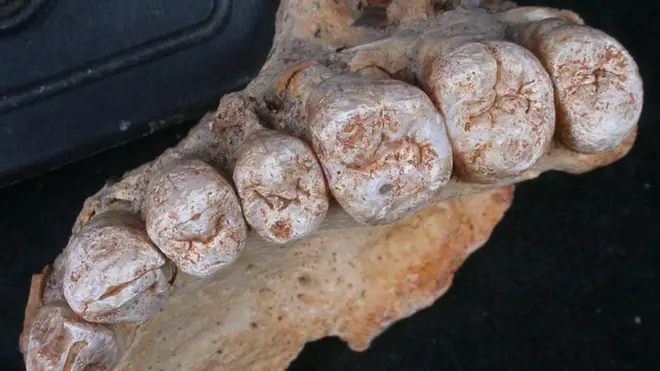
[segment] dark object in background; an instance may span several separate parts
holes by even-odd
[[[274,15],[279,2],[272,0],[204,0],[183,2],[179,0],[103,1],[73,0],[0,0],[0,187],[46,169],[62,165],[162,128],[199,117],[204,110],[214,109],[222,94],[242,88],[258,72],[270,48],[274,31]]]

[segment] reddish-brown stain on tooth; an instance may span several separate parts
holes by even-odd
[[[332,194],[344,209],[358,222],[368,224],[383,224],[402,218],[420,207],[449,180],[451,172],[451,151],[442,119],[427,96],[418,88],[396,80],[346,75],[329,78],[311,92],[305,104],[313,145],[325,172]],[[389,192],[380,191],[385,184]]]
[[[149,239],[140,218],[123,210],[113,210],[98,214],[76,235],[71,239],[68,246],[62,282],[64,296],[74,312],[88,321],[101,323],[144,322],[156,313],[164,304],[169,292],[168,278],[163,269],[167,261]]]
[[[517,41],[533,51],[541,61],[553,80],[557,110],[557,138],[565,145],[575,151],[589,154],[608,152],[621,145],[634,129],[640,116],[642,107],[643,88],[637,65],[626,49],[615,39],[603,32],[584,25],[573,17],[561,17],[557,10],[549,9],[540,12],[539,8],[529,7],[510,12],[503,17],[514,24],[517,19],[523,19],[534,12],[538,13],[533,22],[516,26],[518,31],[515,37]],[[631,94],[640,100],[631,102],[629,98]]]
[[[77,371],[91,369],[101,369],[108,370],[113,368],[119,360],[119,350],[117,341],[112,331],[103,325],[88,323],[80,319],[62,301],[40,308],[28,336],[27,347],[25,358],[27,370],[48,370]]]
[[[273,234],[277,237],[283,240],[288,240],[291,236],[292,232],[291,229],[291,225],[290,221],[286,220],[278,220],[270,229]]]
[[[454,157],[455,168],[459,177],[464,180],[479,183],[491,183],[514,178],[536,164],[546,152],[554,135],[555,119],[552,85],[550,78],[539,61],[527,50],[510,42],[486,40],[478,41],[461,42],[448,51],[440,42],[436,47],[438,54],[431,67],[425,67],[429,74],[424,82],[428,86],[438,105],[439,110],[445,114]],[[432,53],[435,44],[429,42],[426,53]]]
[[[244,215],[248,223],[262,238],[280,244],[297,240],[310,235],[322,222],[329,207],[329,198],[323,172],[310,146],[298,138],[268,129],[262,129],[248,137],[237,157],[237,162],[233,177],[240,199]]]

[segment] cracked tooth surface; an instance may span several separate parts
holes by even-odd
[[[639,120],[643,104],[643,83],[636,63],[627,50],[616,40],[603,32],[587,26],[572,23],[564,19],[550,18],[535,22],[527,26],[521,42],[538,56],[551,76],[554,86],[557,105],[557,130],[558,138],[571,149],[584,153],[594,153],[607,152],[617,147],[629,136]]]
[[[317,229],[325,217],[329,206],[329,195],[322,170],[311,148],[303,141],[294,137],[268,129],[264,129],[254,133],[247,139],[241,148],[233,175],[234,181],[240,197],[245,217],[248,222],[264,239],[276,243],[290,242],[307,236]]]
[[[166,271],[168,263],[165,258],[151,242],[144,230],[144,225],[139,217],[122,210],[109,210],[94,217],[77,235],[73,236],[67,248],[67,258],[63,281],[64,295],[71,308],[86,321],[101,323],[121,323],[125,322],[140,323],[146,321],[164,305],[169,293],[169,278]]]
[[[147,233],[158,247],[181,271],[194,276],[205,277],[234,262],[245,246],[247,235],[247,228],[242,213],[239,201],[230,183],[211,166],[199,160],[185,160],[166,167],[149,182],[144,209]]]
[[[331,192],[347,213],[360,223],[374,225],[391,223],[404,217],[424,206],[448,181],[451,175],[452,163],[451,151],[442,118],[423,91],[403,82],[390,79],[363,77],[347,74],[333,77],[326,80],[310,93],[305,106],[314,150],[319,158],[326,176]]]
[[[444,117],[453,152],[455,168],[461,179],[481,183],[492,183],[516,177],[535,164],[546,152],[551,142],[555,127],[555,114],[552,84],[547,72],[531,52],[511,42],[485,39],[478,41],[460,41],[453,44],[446,43],[438,45],[438,55],[433,57],[423,56],[418,58],[426,64],[421,66],[422,83]],[[422,52],[433,53],[433,47],[425,47]]]

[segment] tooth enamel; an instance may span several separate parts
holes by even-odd
[[[619,146],[630,136],[640,117],[643,104],[643,85],[637,64],[629,53],[617,40],[603,32],[585,25],[583,20],[574,12],[542,7],[524,7],[504,12],[497,17],[510,27],[507,32],[508,37],[529,49],[539,58],[553,81],[557,106],[557,138],[565,145],[575,151],[590,154],[608,152]]]
[[[122,210],[112,210],[96,216],[69,242],[63,285],[64,295],[68,303],[75,312],[87,321],[101,323],[144,322],[162,307],[166,301],[169,289],[168,277],[164,269],[168,263],[152,243],[144,231],[144,226],[138,217]]]
[[[557,99],[558,137],[566,145],[579,152],[590,153],[607,152],[617,147],[628,137],[640,118],[643,101],[643,87],[636,63],[625,49],[613,38],[597,30],[585,26],[575,25],[566,25],[559,27],[555,27],[535,38],[539,43],[532,48],[543,62],[553,80]]]
[[[215,169],[199,160],[187,160],[168,165],[150,181],[146,196],[145,215],[147,233],[162,252],[183,272],[200,277],[207,276],[232,263],[238,256],[244,247],[247,233],[239,202],[231,186]]]
[[[551,81],[539,62],[530,52],[514,44],[504,41],[484,40],[453,43],[451,48],[439,46],[443,53],[421,68],[427,73],[424,83],[428,92],[445,118],[454,156],[455,168],[460,178],[479,183],[491,183],[516,177],[535,164],[548,149],[554,132],[555,116],[553,95]]]
[[[306,109],[313,146],[323,166],[332,194],[342,206],[356,221],[366,224],[383,224],[393,222],[420,208],[448,182],[452,167],[451,151],[442,119],[427,96],[416,87],[394,80],[340,75],[325,81],[311,93],[306,103]],[[391,184],[390,192],[379,192],[383,184]]]
[[[119,351],[117,342],[112,331],[102,325],[84,322],[63,303],[56,305],[40,308],[30,332],[26,358],[26,371],[33,371],[59,370],[66,371],[101,370],[110,370],[116,365],[119,359]]]
[[[311,148],[301,140],[272,130],[265,129],[252,134],[243,145],[239,154],[233,177],[242,205],[244,214],[249,224],[262,237],[270,242],[279,243],[291,242],[310,235],[323,221],[329,206],[328,194],[323,173]]]

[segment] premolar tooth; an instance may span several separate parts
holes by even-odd
[[[451,150],[442,118],[423,91],[406,83],[390,79],[360,77],[353,75],[339,75],[322,82],[309,96],[305,104],[313,146],[322,164],[333,195],[346,211],[357,221],[364,224],[386,224],[402,218],[426,204],[450,179],[452,167]],[[383,184],[389,184],[387,192],[379,192]]]
[[[160,249],[181,271],[195,276],[204,277],[212,274],[234,262],[244,247],[247,236],[247,230],[238,199],[230,183],[211,166],[199,160],[185,160],[168,165],[150,181],[147,192],[144,211],[148,235]]]

